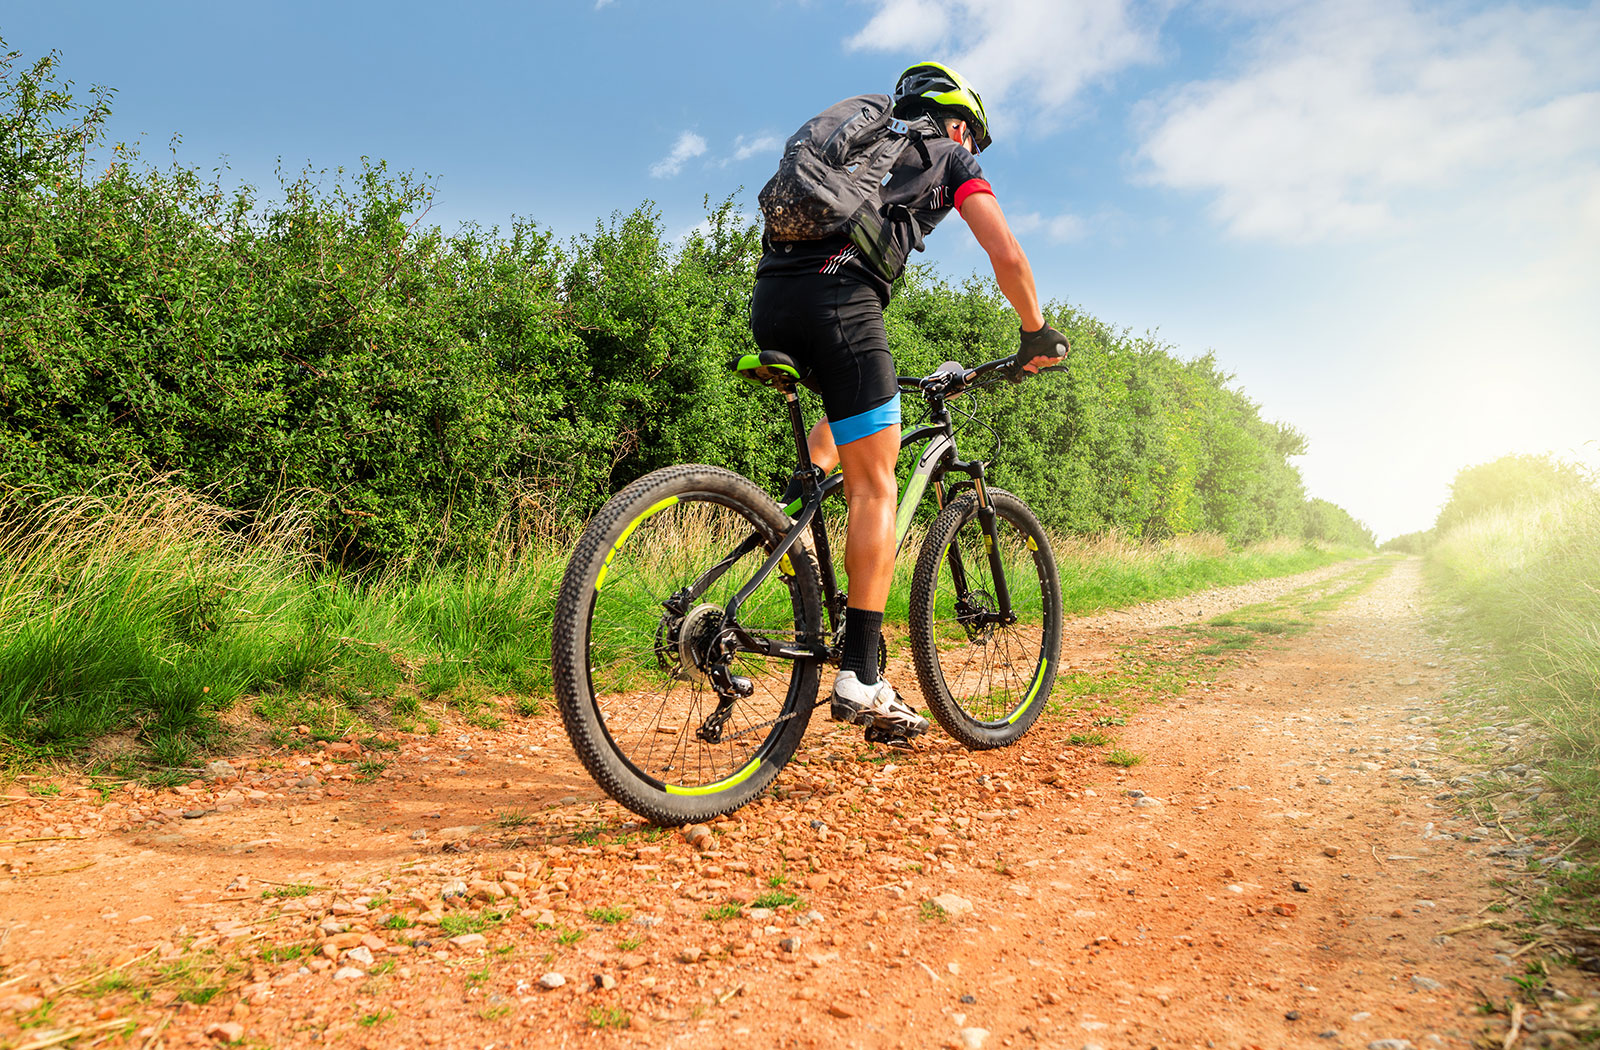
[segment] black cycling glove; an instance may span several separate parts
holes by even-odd
[[[1046,323],[1039,331],[1020,331],[1020,348],[1016,356],[1016,362],[1010,377],[1013,382],[1019,382],[1028,374],[1023,367],[1038,357],[1055,358],[1063,358],[1070,353],[1070,345],[1066,337]]]

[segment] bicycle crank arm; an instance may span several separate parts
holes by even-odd
[[[752,635],[741,626],[736,625],[725,632],[725,639],[718,644],[732,644],[728,651],[792,660],[827,660],[830,654],[828,647],[822,644],[797,643],[762,638]]]

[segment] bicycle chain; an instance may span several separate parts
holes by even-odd
[[[757,731],[767,729],[780,723],[798,716],[799,712],[791,712],[764,723],[759,723],[724,738],[725,742],[737,740],[744,736]],[[820,706],[820,702],[816,706]]]

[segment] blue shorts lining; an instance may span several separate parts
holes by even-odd
[[[880,405],[861,413],[842,419],[829,421],[835,444],[845,445],[877,433],[890,426],[900,424],[902,420],[900,398],[898,392],[894,397]]]

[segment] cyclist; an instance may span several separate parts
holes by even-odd
[[[826,415],[809,433],[810,457],[825,473],[840,465],[849,512],[844,559],[848,585],[844,648],[831,699],[831,717],[909,737],[925,733],[930,725],[878,675],[881,622],[892,579],[895,551],[896,478],[901,416],[895,365],[889,350],[883,316],[893,285],[863,260],[846,235],[810,241],[776,241],[767,230],[752,298],[752,333],[760,349],[785,353],[812,370],[809,382],[822,396]],[[976,156],[991,144],[988,121],[979,94],[954,70],[935,62],[921,62],[903,71],[892,94],[895,116],[908,121],[928,115],[946,137],[925,139],[928,157],[910,149],[893,170],[881,194],[886,205],[905,205],[893,237],[899,247],[896,274],[903,271],[906,256],[954,207],[989,256],[998,285],[1020,318],[1020,360],[1028,373],[1060,361],[1068,351],[1067,339],[1044,322],[1029,261],[1012,233]]]

